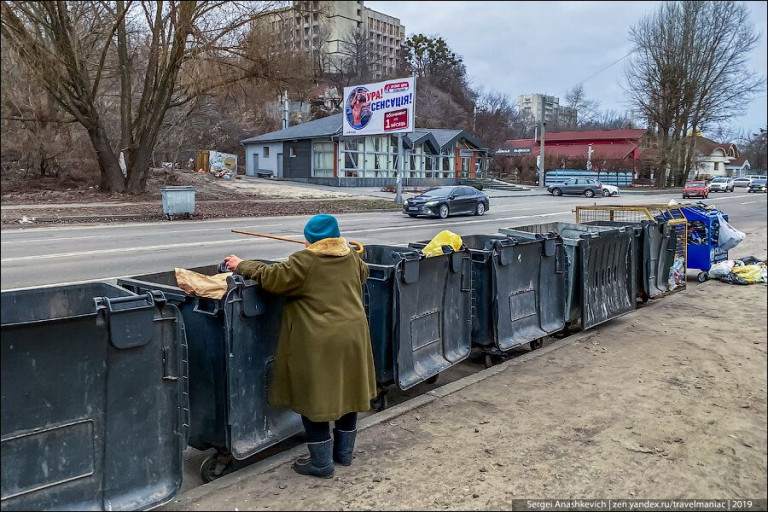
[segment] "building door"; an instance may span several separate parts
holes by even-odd
[[[277,167],[276,170],[276,176],[279,177],[283,177],[283,154],[281,153],[277,153],[276,158]]]
[[[251,175],[256,176],[259,171],[259,157],[258,153],[253,153],[252,157],[253,167]]]

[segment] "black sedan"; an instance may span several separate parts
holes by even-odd
[[[403,206],[403,212],[411,217],[415,217],[419,215],[435,216],[443,219],[453,214],[472,214],[480,216],[490,209],[489,198],[480,191],[472,187],[466,186],[441,186],[432,188],[417,196],[407,199]]]

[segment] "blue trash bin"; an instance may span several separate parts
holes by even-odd
[[[167,302],[161,293],[134,294],[106,283],[91,283],[1,292],[2,395],[0,427],[2,431],[2,510],[142,510],[166,503],[178,492],[182,484],[183,458],[188,422],[186,348],[183,323],[178,309]]]
[[[188,294],[178,287],[174,271],[160,273],[141,275],[118,280],[118,285],[134,292],[159,290],[180,309],[186,328],[189,348],[190,402],[190,422],[189,445],[202,451],[214,447],[218,451],[201,463],[200,474],[204,481],[210,481],[232,469],[233,459],[242,460],[303,431],[300,415],[290,410],[268,405],[268,391],[272,378],[272,368],[279,335],[284,298],[267,292],[254,282],[236,274],[227,278],[228,291],[218,300]],[[204,275],[215,275],[218,271],[217,264],[189,269]]]
[[[728,251],[719,248],[719,224],[718,213],[722,214],[723,218],[727,221],[728,215],[719,211],[714,207],[701,204],[680,206],[688,222],[687,243],[687,268],[700,270],[696,280],[703,283],[708,278],[707,273],[714,264],[728,259]]]

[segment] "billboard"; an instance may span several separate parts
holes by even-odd
[[[412,132],[414,127],[415,78],[401,78],[375,83],[346,87],[344,91],[343,135],[368,135],[405,132]]]

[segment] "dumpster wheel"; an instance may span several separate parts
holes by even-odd
[[[707,281],[708,279],[708,272],[704,271],[700,272],[699,272],[697,276],[697,280],[699,283],[703,283]]]
[[[439,377],[439,374],[437,374],[433,376],[426,379],[425,382],[428,384],[432,384],[436,383]]]
[[[491,353],[488,352],[484,354],[483,366],[486,368],[489,368],[495,365]]]
[[[533,340],[529,343],[531,351],[532,350],[536,350],[542,347],[543,345],[543,338],[539,338],[535,340]]]
[[[224,473],[231,465],[231,458],[227,455],[217,453],[208,456],[202,463],[200,467],[200,476],[204,483],[209,483],[221,477]]]

